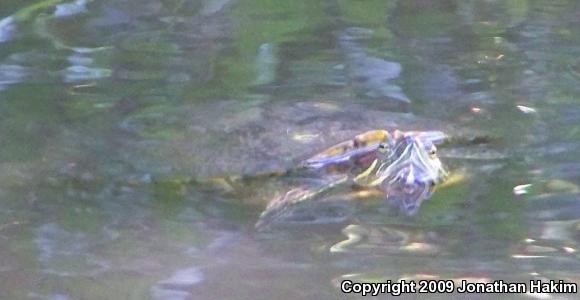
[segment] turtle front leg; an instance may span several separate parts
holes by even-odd
[[[344,184],[348,180],[348,176],[343,174],[333,175],[325,178],[321,178],[314,184],[306,185],[306,184],[297,186],[288,190],[284,193],[276,196],[270,201],[266,208],[261,214],[258,221],[255,225],[255,229],[262,230],[267,229],[271,224],[283,223],[291,219],[296,217],[297,209],[310,205],[314,205],[322,199],[322,195],[327,193],[339,186]]]

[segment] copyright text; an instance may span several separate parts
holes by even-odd
[[[451,293],[455,292],[462,293],[554,293],[577,293],[577,284],[568,282],[551,280],[547,281],[535,280],[530,280],[528,284],[521,282],[506,282],[502,280],[498,280],[491,282],[470,282],[463,280],[456,282],[452,280],[430,280],[410,281],[402,280],[394,282],[390,280],[380,283],[366,283],[354,282],[350,280],[343,280],[340,286],[342,293],[355,293],[364,296],[377,296],[381,294],[389,294],[393,296],[398,296],[402,294],[419,293]]]

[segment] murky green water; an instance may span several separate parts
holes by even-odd
[[[580,6],[576,1],[396,1],[366,0],[292,1],[178,0],[2,1],[0,18],[0,299],[344,299],[338,287],[342,280],[381,281],[414,278],[527,281],[531,279],[561,279],[580,284],[578,248],[580,232]],[[437,191],[414,218],[401,217],[379,199],[342,206],[349,212],[344,217],[288,226],[260,233],[253,229],[266,201],[289,186],[285,178],[258,179],[229,192],[189,181],[219,176],[279,171],[337,141],[372,128],[434,129],[467,136],[477,131],[494,137],[492,144],[442,149],[442,159],[452,173],[465,175],[464,181]],[[512,295],[505,298],[573,299],[575,295]]]

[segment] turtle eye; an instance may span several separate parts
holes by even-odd
[[[379,143],[378,150],[383,153],[384,153],[388,151],[388,148],[386,144],[382,143],[380,145]]]
[[[430,157],[433,158],[436,156],[437,152],[437,150],[435,146],[433,146],[429,151],[429,153],[428,151]]]

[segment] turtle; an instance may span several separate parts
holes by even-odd
[[[362,133],[349,140],[334,145],[316,154],[300,163],[298,170],[326,178],[323,184],[312,186],[302,186],[291,189],[282,195],[272,199],[260,216],[259,220],[256,224],[256,228],[263,228],[287,214],[290,208],[305,201],[316,201],[316,197],[333,189],[337,186],[349,182],[360,188],[370,188],[383,193],[387,202],[397,207],[404,215],[411,216],[416,214],[422,202],[430,198],[437,185],[443,182],[449,175],[442,163],[437,155],[437,145],[442,143],[449,137],[440,131],[410,131],[406,132],[398,130],[390,131],[378,129]]]
[[[385,111],[372,102],[359,103],[345,100],[338,104],[329,101],[288,103],[282,102],[258,102],[241,108],[231,103],[212,103],[194,110],[181,109],[174,119],[187,120],[193,125],[185,125],[191,129],[178,138],[162,143],[151,143],[151,153],[165,157],[164,163],[173,165],[171,174],[154,176],[154,182],[175,184],[206,193],[199,199],[210,199],[209,204],[217,201],[226,205],[256,206],[258,220],[255,226],[261,230],[276,225],[334,222],[346,219],[345,214],[350,213],[355,199],[385,199],[405,215],[414,216],[423,202],[430,198],[436,188],[452,179],[439,157],[437,147],[452,145],[451,149],[474,144],[486,144],[494,139],[488,133],[410,114]],[[142,135],[146,124],[153,124],[147,114],[144,119],[134,118],[126,122],[126,128],[135,127]],[[155,161],[149,159],[138,162]]]

